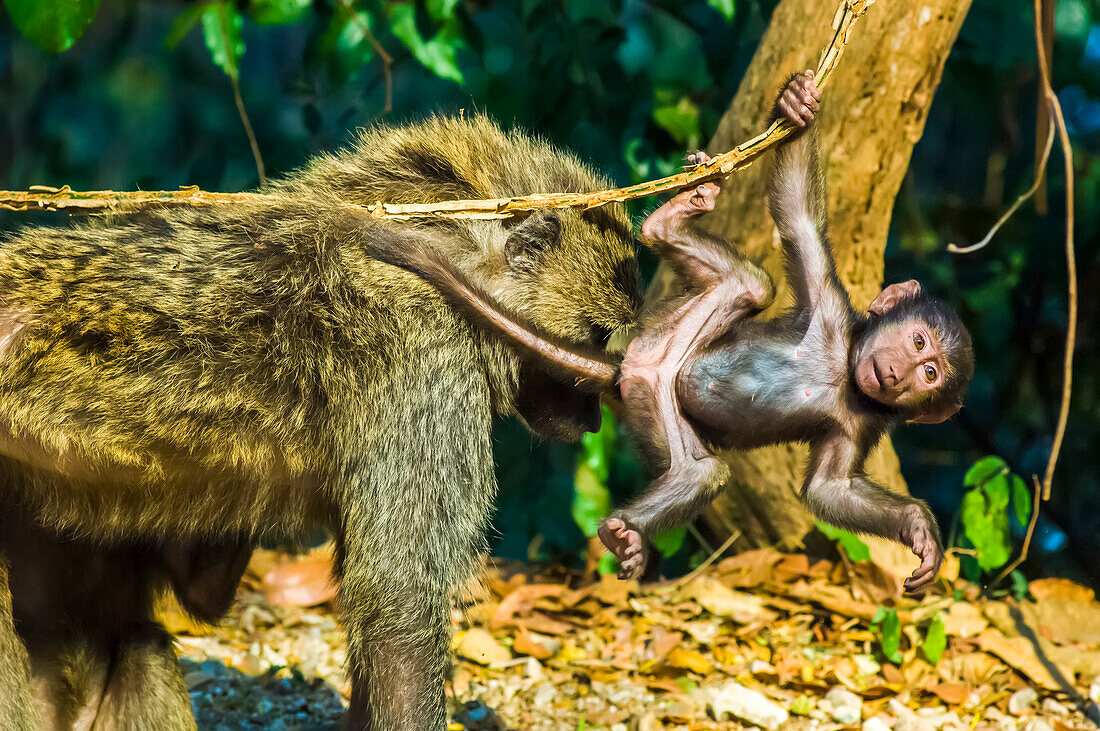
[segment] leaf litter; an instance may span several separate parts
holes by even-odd
[[[1091,590],[1060,578],[1031,581],[1029,599],[989,598],[948,568],[934,590],[919,600],[901,595],[902,568],[870,562],[833,561],[762,549],[721,560],[687,582],[639,583],[500,562],[488,564],[481,579],[462,593],[453,615],[455,662],[447,690],[456,729],[611,730],[783,728],[917,731],[1021,728],[1036,731],[1095,728],[1100,697],[1100,606]],[[177,636],[183,670],[200,729],[336,729],[350,691],[345,675],[346,651],[330,578],[331,549],[323,548],[302,556],[257,550],[230,615],[218,627],[197,626],[166,600],[159,616]]]

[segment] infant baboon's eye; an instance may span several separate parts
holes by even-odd
[[[917,351],[921,351],[925,346],[925,342],[923,337],[921,333],[918,332],[913,335],[913,341]]]
[[[934,366],[930,364],[926,364],[924,367],[924,373],[927,381],[930,383],[934,382],[936,380],[937,372]]]

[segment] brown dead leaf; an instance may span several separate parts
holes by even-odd
[[[959,677],[965,682],[976,687],[988,682],[1000,673],[1006,671],[1005,667],[992,656],[983,652],[968,652],[961,654],[957,653],[952,664],[956,667]]]
[[[592,595],[597,599],[605,604],[617,607],[626,606],[630,595],[638,593],[639,585],[636,580],[622,581],[612,574],[600,575],[600,580]]]
[[[513,648],[516,652],[532,656],[539,660],[545,660],[555,655],[561,649],[561,643],[555,639],[530,632],[525,626],[521,626],[515,636],[513,643]]]
[[[679,588],[674,594],[674,601],[694,600],[712,615],[729,618],[740,624],[749,624],[755,622],[771,622],[778,618],[778,614],[764,606],[763,601],[753,595],[731,589],[715,579],[705,576],[700,576]]]
[[[320,605],[335,598],[337,591],[337,585],[332,579],[332,556],[326,552],[318,552],[273,568],[264,575],[262,582],[262,590],[268,602],[274,606],[287,607],[308,607]]]
[[[1064,644],[1100,645],[1100,604],[1069,597],[1055,595],[1046,597],[1033,604],[1023,604],[1022,608],[1029,625],[1034,624],[1041,635],[1056,642]]]
[[[983,615],[980,609],[971,604],[964,602],[956,602],[951,605],[946,612],[940,614],[945,627],[946,635],[965,638],[977,636],[989,626],[989,622]]]
[[[558,584],[533,584],[517,586],[506,595],[499,604],[490,624],[490,628],[497,629],[514,620],[517,615],[528,613],[533,609],[537,599],[549,596],[560,596],[565,590],[565,586]]]
[[[512,659],[512,653],[495,639],[487,630],[480,628],[475,628],[459,633],[454,638],[453,645],[455,653],[476,663],[486,666],[496,663],[506,662]]]
[[[711,672],[714,668],[713,663],[696,650],[687,649],[680,647],[676,647],[669,652],[666,661],[669,666],[691,671],[701,675],[705,675]]]
[[[1082,602],[1092,602],[1095,598],[1095,592],[1091,589],[1063,578],[1051,578],[1039,579],[1029,582],[1029,589],[1032,595],[1040,600],[1054,598],[1070,599]]]
[[[664,660],[675,648],[679,647],[683,640],[683,634],[679,632],[670,631],[660,626],[654,627],[652,638],[649,643],[647,649],[646,658],[658,662]]]
[[[747,551],[723,560],[716,565],[716,572],[722,577],[723,583],[731,587],[744,588],[757,586],[773,579],[775,565],[784,558],[782,553],[768,548]]]
[[[846,617],[856,617],[869,621],[873,618],[878,609],[878,605],[868,602],[859,601],[853,598],[850,592],[845,588],[830,584],[825,581],[816,581],[812,584],[802,580],[786,588],[787,594],[801,600],[817,603],[829,610]]]
[[[529,617],[525,618],[523,623],[530,629],[544,634],[561,636],[575,633],[577,628],[572,624],[552,618],[537,612],[533,612]]]
[[[1048,690],[1061,690],[1062,686],[1050,671],[1049,666],[1054,664],[1060,676],[1072,680],[1073,676],[1065,670],[1057,667],[1052,658],[1046,655],[1040,657],[1031,641],[1023,637],[1005,637],[999,630],[987,629],[976,639],[982,650],[992,653],[1023,674],[1030,680]]]
[[[953,705],[961,705],[965,703],[969,697],[970,691],[970,686],[965,683],[940,683],[930,688],[931,692],[948,704]]]

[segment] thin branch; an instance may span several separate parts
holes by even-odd
[[[389,114],[392,110],[392,67],[393,59],[376,38],[369,27],[359,16],[355,10],[351,0],[341,0],[341,6],[360,30],[383,64],[383,73],[385,88],[385,100],[382,114]]]
[[[241,96],[238,79],[236,75],[229,76],[232,87],[235,103],[251,147],[258,174],[259,186],[266,185],[265,167],[260,150]]]
[[[1020,554],[1014,561],[1007,565],[987,587],[987,591],[991,591],[995,587],[1025,561],[1028,556],[1031,542],[1037,522],[1040,508],[1040,500],[1043,488],[1037,476],[1033,475],[1034,495],[1031,515]]]
[[[1019,208],[1041,188],[1045,180],[1045,172],[1053,146],[1056,131],[1054,126],[1048,126],[1046,143],[1041,154],[1037,159],[1034,179],[1030,188],[1018,197],[1016,201],[1009,207],[981,240],[974,244],[967,246],[959,246],[954,243],[949,243],[946,248],[948,252],[959,254],[971,253],[985,247]]]
[[[1040,98],[1044,101],[1054,122],[1049,132],[1043,155],[1037,163],[1035,178],[1032,187],[1015,202],[979,243],[966,247],[960,247],[950,243],[946,249],[954,253],[968,253],[984,247],[1010,216],[1042,185],[1056,130],[1064,162],[1066,220],[1065,255],[1067,270],[1067,325],[1063,364],[1063,380],[1058,419],[1042,482],[1042,500],[1050,499],[1054,473],[1067,427],[1072,391],[1072,375],[1078,315],[1078,296],[1074,238],[1075,216],[1075,189],[1073,163],[1073,152],[1060,103],[1051,83],[1050,69],[1044,28],[1042,0],[1033,0],[1034,32],[1040,82]]]
[[[431,217],[462,219],[501,219],[540,209],[593,208],[676,190],[710,181],[717,181],[745,168],[796,130],[796,126],[785,120],[776,120],[766,131],[697,167],[671,176],[622,188],[588,193],[555,193],[486,200],[458,200],[418,204],[395,204],[379,201],[369,206],[347,206],[375,217],[403,220]],[[102,191],[98,194],[73,192],[65,187],[52,195],[42,192],[0,191],[0,208],[19,210],[61,210],[67,208],[79,208],[87,212],[129,210],[160,203],[188,205],[188,201],[175,192],[161,193]],[[875,0],[842,0],[833,22],[833,37],[822,53],[816,73],[817,87],[825,88],[847,44],[851,29]],[[236,202],[221,195],[194,190],[200,205]],[[71,204],[74,197],[82,202],[78,205]],[[262,199],[262,194],[243,194]]]
[[[1065,244],[1065,255],[1067,267],[1067,328],[1063,364],[1063,381],[1059,417],[1043,479],[1043,500],[1049,500],[1051,492],[1054,473],[1067,426],[1072,389],[1072,372],[1076,338],[1078,301],[1074,238],[1075,191],[1072,149],[1060,103],[1051,83],[1051,74],[1043,36],[1041,0],[1033,0],[1035,28],[1035,38],[1042,88],[1056,125],[1063,155],[1065,184],[1066,225]]]

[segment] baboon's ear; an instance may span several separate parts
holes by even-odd
[[[561,236],[561,221],[556,214],[542,214],[534,213],[512,227],[505,245],[505,259],[510,268],[519,269],[531,266],[541,251],[559,241]]]
[[[884,288],[868,307],[868,311],[874,314],[882,315],[892,309],[902,300],[920,295],[921,287],[918,281],[910,280],[905,282],[892,284]]]

